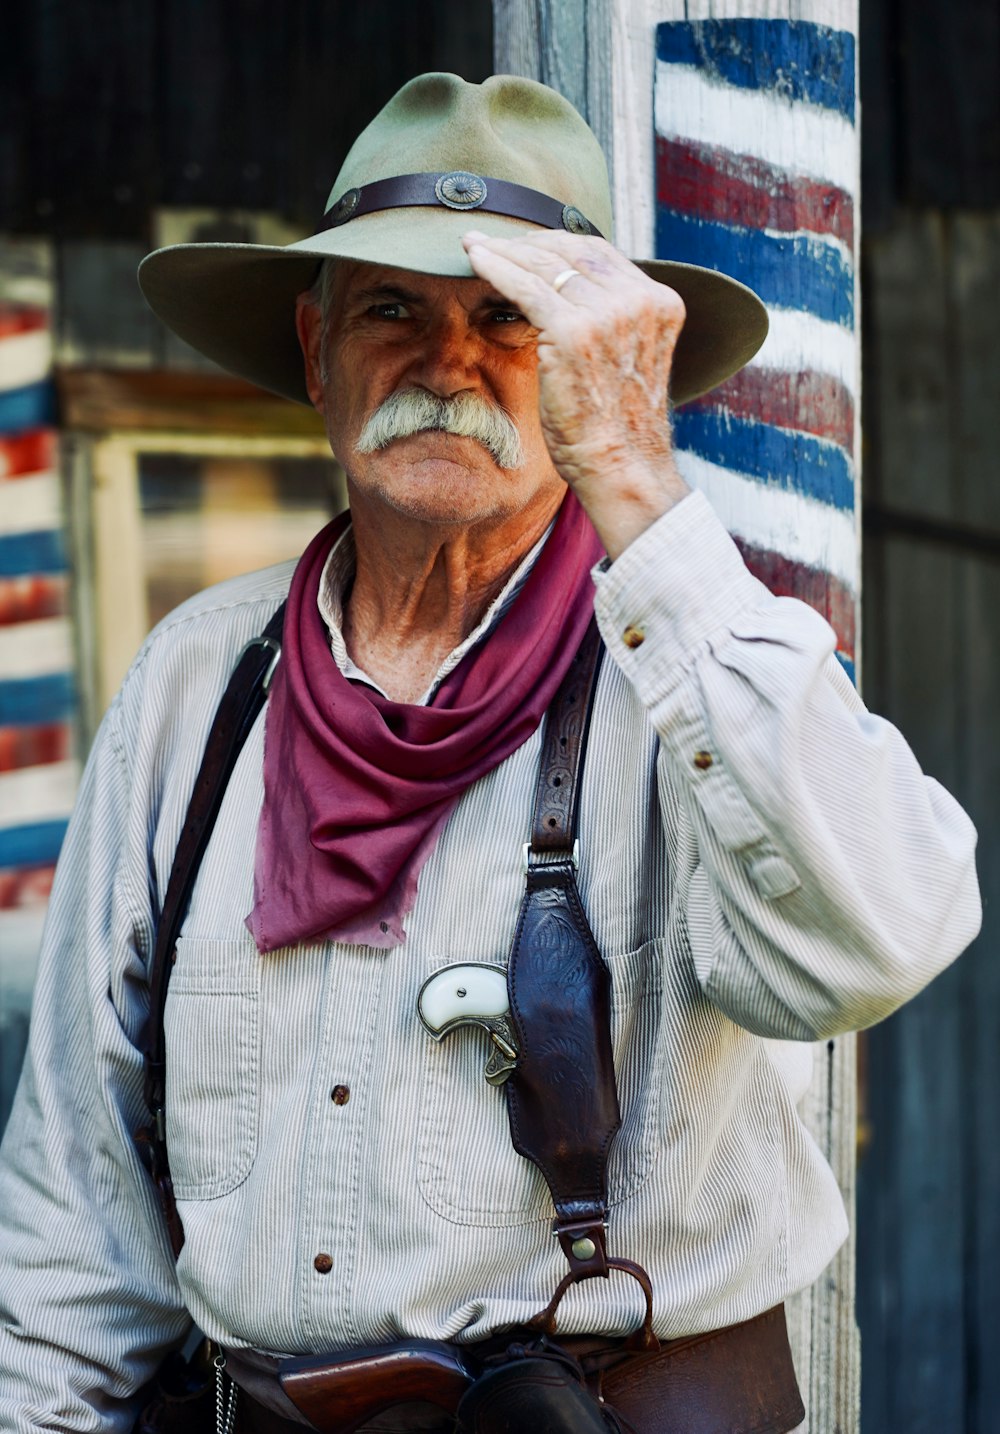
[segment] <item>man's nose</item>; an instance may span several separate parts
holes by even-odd
[[[440,397],[450,397],[457,393],[481,387],[479,368],[481,345],[478,335],[465,323],[453,321],[441,321],[427,331],[412,364],[410,377],[422,387]]]

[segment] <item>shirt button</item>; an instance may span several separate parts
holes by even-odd
[[[350,1090],[348,1086],[343,1084],[338,1084],[331,1090],[331,1098],[334,1104],[338,1106],[342,1106],[346,1104],[350,1097]]]
[[[693,761],[696,768],[700,770],[708,770],[713,764],[713,758],[711,753],[703,750],[698,750],[694,755]]]
[[[333,1260],[330,1254],[326,1253],[318,1253],[314,1259],[314,1268],[321,1274],[327,1274],[333,1269]]]
[[[642,645],[645,639],[645,633],[643,629],[636,625],[631,624],[625,628],[622,635],[625,645],[631,649],[635,649]]]

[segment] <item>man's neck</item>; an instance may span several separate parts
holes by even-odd
[[[415,702],[425,693],[444,659],[475,629],[516,568],[551,523],[562,495],[557,493],[527,510],[499,520],[466,526],[423,523],[352,498],[352,524],[356,555],[356,576],[344,612],[344,638],[351,659],[396,701]]]

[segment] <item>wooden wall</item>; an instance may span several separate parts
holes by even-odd
[[[1000,1427],[1000,1364],[993,1349],[1000,1326],[1000,910],[1000,746],[995,735],[1000,694],[1000,473],[995,435],[1000,396],[1000,15],[995,0],[958,0],[947,6],[927,0],[862,0],[863,204],[863,283],[865,326],[865,694],[869,703],[904,729],[924,766],[960,798],[980,828],[979,868],[987,904],[983,933],[968,954],[913,1003],[866,1037],[865,1115],[858,1187],[858,1312],[862,1333],[862,1434],[991,1434]]]
[[[386,0],[64,0],[7,6],[0,57],[0,230],[82,237],[144,239],[151,211],[163,205],[276,211],[312,233],[342,158],[356,134],[405,80],[426,69],[453,69],[476,81],[491,71],[492,8],[478,0],[422,0],[418,5]]]

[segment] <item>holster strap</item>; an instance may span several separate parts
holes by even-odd
[[[169,1168],[165,1122],[166,1070],[165,1006],[177,940],[189,905],[195,882],[232,772],[264,702],[279,656],[285,606],[283,602],[263,632],[248,644],[234,670],[215,715],[178,842],[160,914],[149,975],[150,1009],[144,1080],[145,1101],[152,1119],[144,1138],[149,1150],[150,1169],[157,1191],[175,1259],[184,1245],[184,1233],[176,1205]]]
[[[506,1087],[512,1144],[538,1167],[549,1186],[555,1209],[554,1229],[569,1266],[571,1280],[609,1274],[606,1234],[608,1151],[620,1123],[610,1030],[610,975],[593,938],[576,883],[576,835],[587,740],[603,649],[596,621],[592,622],[545,717],[526,871],[526,886],[508,964],[510,1011],[521,1055]],[[539,1317],[539,1326],[552,1333],[565,1282]]]

